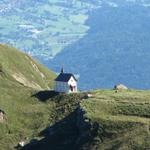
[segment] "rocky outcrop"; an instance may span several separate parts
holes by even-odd
[[[95,144],[93,145],[98,145],[93,143],[97,142],[100,143],[103,141],[102,136],[105,131],[104,130],[102,126],[96,122],[92,122],[89,118],[87,118],[85,114],[86,114],[86,111],[81,107],[80,106],[77,110],[77,123],[76,125],[78,129],[79,133],[78,137],[76,141],[76,149],[81,149],[79,150],[85,149],[89,149],[90,145]],[[95,150],[98,148],[96,146],[95,149],[92,150]]]
[[[0,122],[4,122],[4,121],[6,117],[6,113],[2,110],[0,110]]]
[[[16,74],[12,74],[12,77],[17,81],[24,86],[29,87],[40,90],[42,90],[41,86],[34,82],[33,81],[29,81],[23,74],[19,73],[14,73]]]
[[[115,85],[114,88],[115,90],[119,90],[119,91],[123,90],[127,90],[128,89],[125,85],[121,84],[117,85]]]

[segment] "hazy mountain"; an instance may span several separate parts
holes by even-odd
[[[150,73],[149,61],[150,57],[149,54],[150,44],[150,29],[149,25],[150,21],[150,4],[148,0],[100,0],[102,1],[96,0],[92,1],[86,0],[83,1],[79,0],[74,0],[70,1],[64,0],[59,1],[55,0],[45,1],[47,0],[30,1],[26,0],[14,0],[12,1],[4,0],[0,2],[0,42],[11,44],[27,52],[40,60],[48,66],[57,72],[59,71],[61,66],[64,65],[66,71],[73,72],[80,76],[80,89],[103,88],[109,88],[116,84],[121,82],[133,88],[143,88],[145,89],[150,88],[150,83],[149,79]]]
[[[103,88],[110,88],[119,83],[123,83],[132,88],[150,89],[150,70],[149,61],[150,57],[149,53],[150,47],[150,25],[150,10],[147,4],[140,4],[140,2],[135,3],[131,2],[119,2],[112,7],[104,4],[101,8],[97,9],[89,14],[89,18],[86,23],[90,28],[87,33],[87,35],[77,42],[67,47],[50,62],[46,64],[58,71],[60,65],[64,65],[67,70],[80,74],[80,83],[82,89]]]

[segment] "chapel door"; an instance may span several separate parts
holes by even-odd
[[[70,85],[70,89],[72,93],[74,89],[72,85]]]

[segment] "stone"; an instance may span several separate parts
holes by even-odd
[[[85,93],[84,99],[92,98],[94,96],[91,94],[87,93],[86,95]]]
[[[128,89],[125,85],[121,84],[117,85],[115,85],[114,88],[116,90],[120,90],[118,91],[122,90],[120,91],[124,90],[127,90]]]
[[[87,94],[87,96],[88,98],[92,98],[94,96],[91,94]]]
[[[2,110],[0,110],[0,122],[3,122],[5,119],[5,112]]]
[[[19,148],[20,147],[24,147],[25,146],[25,142],[23,141],[22,141],[18,143]]]

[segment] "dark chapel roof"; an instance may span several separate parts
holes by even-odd
[[[73,74],[69,73],[60,73],[56,79],[55,80],[55,81],[68,82],[71,77],[73,77],[77,82],[77,80]]]

